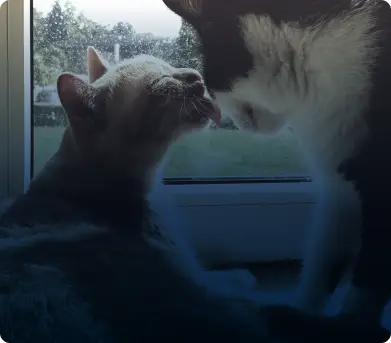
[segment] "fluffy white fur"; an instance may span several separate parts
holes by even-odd
[[[340,257],[349,258],[356,249],[359,238],[359,225],[347,223],[356,222],[360,204],[353,186],[344,182],[336,173],[336,168],[344,159],[352,154],[368,131],[361,117],[368,105],[368,90],[370,86],[369,66],[376,53],[376,37],[374,33],[369,33],[374,24],[370,11],[359,10],[307,29],[301,29],[294,23],[286,23],[278,28],[269,17],[247,15],[241,19],[241,27],[247,47],[255,59],[255,66],[248,76],[234,80],[232,92],[215,92],[218,102],[227,106],[237,106],[238,112],[230,111],[235,124],[243,129],[250,129],[262,132],[274,132],[287,123],[293,127],[295,132],[317,167],[315,180],[323,185],[322,199],[309,244],[311,248],[305,257],[303,275],[299,289],[299,306],[311,311],[321,310],[327,297],[325,286],[329,277],[325,271]],[[255,111],[251,118],[242,109],[243,103],[250,103]],[[293,66],[286,59],[291,48],[294,53]],[[296,78],[292,77],[291,67],[294,67]]]

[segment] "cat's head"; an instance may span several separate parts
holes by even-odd
[[[266,133],[274,133],[284,126],[294,111],[305,112],[298,108],[305,103],[309,85],[303,71],[305,66],[299,64],[308,60],[308,55],[300,54],[306,47],[302,44],[305,33],[301,28],[316,26],[327,17],[332,18],[352,6],[352,0],[299,0],[295,1],[281,0],[163,0],[168,7],[194,27],[199,36],[203,65],[205,82],[221,107],[224,114],[231,116],[236,125],[243,129]],[[330,58],[322,49],[316,54],[326,56],[318,63],[325,65]],[[312,68],[316,70],[318,64]]]
[[[114,66],[108,65],[93,48],[88,48],[88,63],[89,83],[70,73],[65,73],[60,76],[57,84],[59,97],[67,115],[69,124],[65,132],[56,158],[64,160],[68,163],[81,163],[85,166],[94,168],[96,173],[104,172],[123,173],[117,176],[123,178],[127,175],[140,177],[149,176],[170,145],[179,137],[185,133],[205,127],[212,120],[219,121],[220,113],[218,108],[211,99],[198,72],[194,70],[175,68],[162,60],[149,56],[139,56]]]
[[[285,118],[274,115],[273,111],[265,107],[260,98],[260,91],[258,83],[253,79],[257,77],[256,64],[253,55],[252,48],[257,46],[254,34],[246,34],[249,29],[254,30],[263,29],[259,27],[248,27],[247,15],[263,14],[276,8],[273,3],[280,1],[238,0],[163,0],[168,7],[192,25],[198,34],[200,41],[200,46],[203,62],[205,82],[222,109],[224,114],[232,118],[236,126],[242,129],[267,133],[273,133],[279,130],[285,123]]]

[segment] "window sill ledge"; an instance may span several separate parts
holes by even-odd
[[[194,206],[240,206],[268,204],[310,203],[316,203],[319,185],[315,182],[304,182],[302,183],[272,183],[236,184],[217,184],[175,185],[164,185],[168,191],[176,200],[179,206],[183,207]]]
[[[173,197],[176,204],[181,208],[190,240],[202,260],[209,264],[220,264],[269,262],[302,258],[307,235],[312,223],[312,215],[316,204],[319,185],[315,182],[298,183],[250,184],[168,185],[164,186]]]

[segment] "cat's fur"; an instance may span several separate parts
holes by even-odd
[[[59,150],[32,182],[26,194],[16,199],[1,217],[0,264],[0,333],[7,342],[167,342],[177,339],[184,342],[199,342],[211,339],[258,342],[268,342],[268,335],[258,307],[220,295],[193,280],[195,265],[192,269],[179,247],[153,225],[154,219],[145,200],[154,168],[169,145],[185,132],[205,126],[216,109],[200,91],[205,91],[193,77],[199,75],[193,70],[175,69],[164,62],[147,56],[141,56],[114,67],[104,66],[93,49],[89,49],[91,86],[71,74],[61,75],[58,81],[59,96],[68,116],[70,125],[66,130]],[[195,96],[188,92],[193,86],[197,86]],[[182,102],[187,91],[187,103]]]
[[[194,26],[200,37],[204,62],[205,81],[221,107],[227,106],[236,125],[242,129],[265,133],[276,132],[289,123],[311,156],[318,172],[317,180],[323,183],[322,208],[310,240],[299,289],[299,306],[310,311],[322,311],[328,294],[332,293],[351,262],[359,253],[350,293],[344,306],[346,312],[368,313],[377,321],[391,292],[391,231],[390,222],[391,203],[388,198],[391,191],[389,176],[391,172],[391,98],[388,91],[391,81],[391,11],[387,2],[379,0],[183,0],[164,0],[167,6]],[[360,225],[365,234],[360,242]]]
[[[193,270],[195,280],[201,284],[206,284],[210,287],[216,287],[220,293],[224,292],[231,295],[235,294],[241,296],[245,293],[258,290],[258,283],[255,277],[249,271],[241,269],[217,270],[206,271],[201,266],[196,253],[188,240],[186,233],[186,222],[183,217],[179,207],[176,205],[173,197],[167,189],[164,183],[164,174],[165,168],[170,158],[170,152],[168,152],[159,166],[156,171],[154,181],[148,199],[152,211],[157,214],[156,223],[160,230],[165,231],[174,242],[175,240],[177,246],[181,251],[182,258],[186,259],[187,268]]]
[[[186,132],[206,126],[211,118],[219,118],[219,110],[211,101],[196,70],[174,68],[162,61],[149,56],[140,56],[116,66],[109,66],[102,62],[95,50],[88,49],[90,85],[71,74],[62,74],[58,80],[58,94],[70,121],[58,151],[31,183],[27,193],[16,199],[0,218],[0,333],[5,341],[14,343],[91,342],[200,342],[211,341],[268,343],[283,342],[343,342],[353,333],[355,340],[367,336],[373,333],[363,330],[356,332],[352,325],[342,333],[335,318],[309,316],[296,310],[283,307],[264,307],[244,295],[211,285],[207,280],[212,274],[205,272],[194,257],[184,238],[156,226],[157,221],[146,200],[155,167],[171,143]]]

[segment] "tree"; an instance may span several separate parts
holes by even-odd
[[[109,52],[114,53],[114,44],[120,44],[120,54],[121,58],[129,58],[134,56],[134,44],[136,33],[134,29],[131,24],[122,22],[115,24],[108,34],[109,36],[106,41],[106,45],[108,41],[111,45],[107,47],[106,51],[111,51]]]
[[[34,8],[33,13],[33,43],[34,81],[35,85],[53,84],[60,73],[66,71],[81,74],[86,74],[86,48],[91,45],[98,49],[108,60],[113,61],[114,47],[115,43],[120,43],[120,59],[129,58],[139,54],[151,54],[166,60],[174,65],[186,66],[187,57],[186,53],[180,58],[174,54],[178,52],[177,45],[177,39],[172,38],[158,37],[151,34],[136,33],[132,25],[125,22],[119,22],[111,28],[97,23],[89,19],[82,13],[77,13],[75,8],[69,0],[61,7],[59,0],[56,0],[50,12],[45,16]]]
[[[135,35],[135,31],[131,24],[122,22],[118,22],[120,23],[115,24],[111,30],[111,35],[115,36],[117,38],[118,42],[118,43],[122,43],[127,42],[125,41]]]
[[[33,31],[34,36],[33,43],[33,62],[34,84],[40,85],[44,84],[43,66],[39,57],[39,52],[45,48],[45,44],[46,40],[44,38],[45,26],[44,19],[42,13],[33,8]]]
[[[33,59],[34,66],[33,70],[34,74],[34,84],[41,86],[55,83],[59,75],[64,71],[69,69],[69,63],[63,50],[51,44],[49,47],[45,49],[45,53],[43,54],[39,52],[34,53],[34,61]]]
[[[47,27],[47,23],[46,19],[41,12],[39,12],[35,9],[33,9],[33,63],[34,85],[46,85],[54,82],[61,71],[68,69],[68,61],[62,49],[57,47],[46,39]]]
[[[44,49],[47,45],[47,41],[45,36],[46,32],[46,27],[45,18],[44,18],[42,13],[38,11],[34,8],[33,11],[33,29],[34,33],[33,46],[34,51],[38,49]]]
[[[65,4],[63,14],[64,22],[67,29],[67,32],[70,28],[70,27],[76,24],[76,8],[70,1],[66,1]]]
[[[200,42],[197,34],[190,24],[189,24],[184,20],[182,20],[182,23],[177,40],[178,49],[175,56],[172,58],[177,60],[176,65],[180,67],[188,67],[196,69],[201,70],[202,64],[200,55],[198,51],[199,46]]]
[[[57,43],[62,42],[67,38],[67,29],[65,21],[66,16],[62,9],[60,4],[58,0],[56,0],[51,10],[48,14],[46,20],[46,38],[48,42],[53,44]]]
[[[174,54],[173,52],[177,51],[176,39],[174,38],[166,37],[160,38],[162,37],[155,37],[154,45],[153,46],[150,53],[156,57],[165,60],[169,63],[173,65],[175,64]]]

